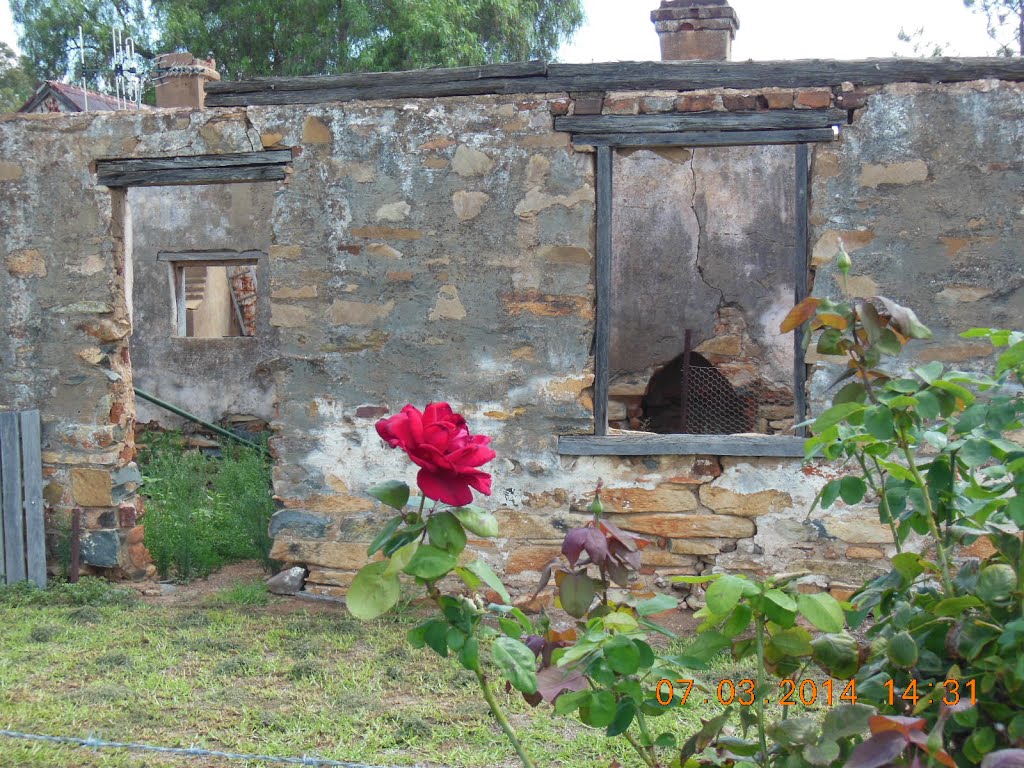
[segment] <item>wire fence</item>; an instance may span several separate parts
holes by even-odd
[[[118,749],[177,755],[191,757],[210,757],[231,760],[257,761],[266,763],[308,766],[329,766],[335,768],[381,768],[357,763],[347,762],[312,756],[289,757],[210,750],[198,747],[163,747],[131,742],[121,742],[109,741],[92,736],[86,738],[57,736],[27,733],[11,730],[0,730],[0,736],[11,738],[76,746],[97,749],[101,748]]]

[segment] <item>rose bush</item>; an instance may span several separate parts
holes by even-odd
[[[459,414],[454,413],[449,403],[429,403],[422,413],[412,405],[406,405],[398,415],[376,422],[376,431],[392,448],[399,447],[421,468],[417,476],[417,484],[426,497],[452,506],[463,506],[472,503],[472,488],[486,495],[491,494],[491,475],[477,469],[497,456],[488,446],[491,438],[481,435],[470,435],[465,419]]]

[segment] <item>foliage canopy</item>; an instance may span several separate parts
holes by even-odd
[[[1024,55],[1024,0],[964,0],[964,6],[984,13],[987,17],[989,34],[1000,46],[999,55],[1007,56]]]
[[[561,42],[578,29],[583,20],[582,0],[393,0],[352,0],[342,3],[325,0],[286,4],[257,0],[70,0],[11,0],[12,12],[20,33],[19,41],[35,76],[80,79],[78,27],[83,26],[86,74],[101,89],[111,53],[111,28],[118,27],[135,40],[138,51],[147,57],[159,51],[189,50],[199,56],[213,55],[225,79],[261,76],[332,74],[354,71],[400,70],[436,66],[462,66],[553,57]]]

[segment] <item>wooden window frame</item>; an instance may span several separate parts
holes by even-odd
[[[839,135],[838,123],[845,122],[846,113],[830,110],[799,112],[683,115],[603,116],[557,118],[556,129],[574,131],[573,144],[595,146],[596,159],[596,312],[594,354],[594,432],[590,435],[559,435],[558,452],[562,455],[707,455],[761,457],[804,457],[804,436],[651,434],[609,434],[607,417],[609,382],[611,311],[614,300],[612,278],[613,152],[620,147],[698,147],[795,145],[795,218],[794,303],[798,303],[808,296],[810,271],[808,234],[809,198],[809,143],[835,141]],[[803,331],[799,328],[794,334],[794,392],[795,424],[806,420],[806,366],[803,360]]]

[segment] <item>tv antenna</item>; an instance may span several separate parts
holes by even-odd
[[[145,76],[142,65],[141,57],[137,55],[134,41],[132,37],[124,38],[122,29],[112,29],[112,53],[111,65],[114,75],[115,96],[119,109],[127,109],[129,104],[133,104],[135,109],[139,109],[141,105]]]

